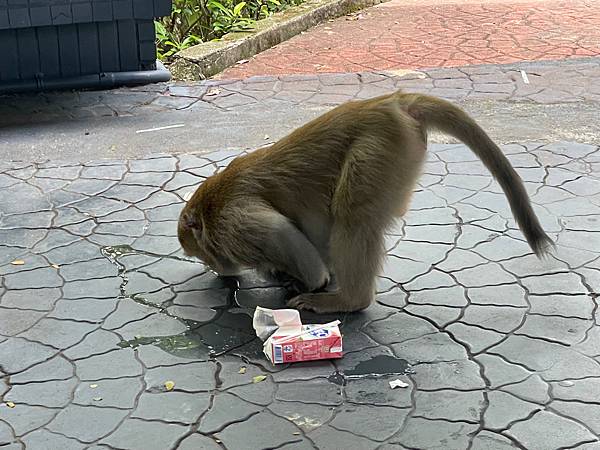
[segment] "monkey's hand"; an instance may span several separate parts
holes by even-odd
[[[287,273],[283,271],[278,270],[274,268],[270,268],[266,269],[262,268],[264,269],[259,269],[259,273],[263,278],[274,281],[283,287],[294,296],[304,292],[308,292],[308,290],[303,283]]]
[[[292,276],[283,271],[274,268],[270,268],[263,276],[265,276],[279,282],[282,282],[287,281],[293,278]]]
[[[288,301],[287,305],[300,310],[306,310],[321,314],[340,312],[351,312],[360,310],[365,308],[366,306],[353,303],[342,296],[340,292],[329,292],[307,293],[301,294]]]

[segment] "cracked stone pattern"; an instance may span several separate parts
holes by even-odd
[[[590,102],[600,102],[600,89],[596,80],[600,75],[600,59],[592,57],[549,63],[543,61],[525,62],[517,64],[488,65],[483,61],[473,66],[446,68],[428,68],[422,65],[418,70],[394,72],[384,69],[357,69],[350,73],[307,73],[284,75],[266,75],[221,79],[214,79],[193,83],[161,83],[150,86],[102,91],[64,93],[41,93],[35,96],[19,95],[1,95],[0,112],[5,126],[51,121],[109,117],[132,117],[153,115],[167,111],[198,112],[209,114],[213,111],[239,111],[258,105],[262,108],[293,104],[306,104],[314,107],[336,105],[351,100],[370,98],[400,89],[434,95],[458,102],[473,100],[499,100],[539,104]],[[77,179],[79,169],[72,167],[59,172],[52,168],[42,169],[25,189],[60,189],[70,182],[68,194],[62,193],[62,198],[69,202],[82,195],[103,192],[105,207],[115,198],[132,201],[146,197],[150,185],[161,186],[166,182],[164,171],[170,166],[166,163],[132,162],[128,171],[122,166],[85,167],[81,174],[89,179]],[[573,180],[569,193],[598,189],[597,182]],[[539,159],[555,165],[565,162],[566,156],[559,153],[540,152]],[[1,175],[0,186],[11,193],[16,188],[10,176]],[[530,157],[522,162],[523,174],[536,168]],[[13,177],[22,178],[32,175],[30,169],[25,167],[14,172]],[[37,199],[41,204],[32,204],[28,207],[34,212],[45,205],[43,199]],[[106,109],[90,109],[88,105],[98,103],[108,105]],[[185,182],[186,174],[180,175],[170,186]],[[124,194],[123,186],[115,183],[120,180],[131,185]],[[528,84],[523,79],[520,70],[525,70],[528,75]],[[553,175],[559,176],[563,172],[559,166]],[[9,197],[7,205],[13,205],[15,199]],[[91,207],[100,203],[89,201]],[[464,161],[459,161],[465,169]]]
[[[600,258],[593,245],[600,228],[600,150],[596,146],[564,142],[552,144],[505,145],[503,149],[524,179],[542,223],[558,244],[554,255],[544,262],[532,257],[497,185],[476,158],[462,145],[433,145],[409,213],[386,235],[388,254],[379,282],[378,301],[363,313],[341,315],[346,355],[339,360],[272,367],[265,359],[250,324],[255,305],[282,307],[288,292],[276,282],[245,274],[237,283],[217,277],[182,254],[176,239],[176,218],[186,196],[209,175],[229,164],[236,152],[177,156],[165,155],[139,160],[104,160],[81,164],[0,162],[0,266],[0,448],[136,449],[249,448],[315,449],[360,448],[474,448],[597,448],[600,444],[600,329],[597,299],[600,289]],[[387,382],[398,377],[408,383],[408,388],[391,390]],[[402,369],[386,369],[377,360],[403,364]],[[363,365],[375,376],[350,376]],[[305,314],[305,322],[334,319]],[[163,385],[169,379],[176,384],[170,393]],[[251,382],[255,375],[267,375],[261,383]]]
[[[453,67],[474,64],[507,63],[526,60],[547,60],[600,55],[599,30],[600,18],[592,3],[580,0],[561,2],[554,0],[541,2],[522,0],[518,2],[505,1],[479,2],[417,1],[393,0],[348,16],[329,21],[311,29],[257,55],[244,64],[235,65],[218,75],[223,78],[244,78],[253,75],[340,72],[359,72],[367,70],[396,70],[429,67]],[[486,76],[477,81],[486,92],[502,94],[511,89],[507,85],[489,84]],[[463,87],[463,81],[445,82],[444,87],[451,88]]]

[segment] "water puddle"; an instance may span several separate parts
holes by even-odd
[[[237,280],[230,278],[221,279],[226,289],[220,289],[226,292],[223,305],[210,307],[216,314],[208,321],[200,322],[172,315],[167,312],[167,305],[150,301],[140,294],[127,293],[128,275],[137,270],[127,268],[123,257],[133,255],[181,261],[186,259],[166,255],[162,255],[136,250],[127,245],[108,246],[101,249],[102,254],[118,267],[118,275],[121,279],[120,298],[126,298],[143,305],[156,308],[159,312],[175,318],[186,325],[187,331],[176,335],[164,336],[137,336],[133,339],[124,341],[118,344],[122,347],[137,347],[141,345],[154,345],[172,354],[183,357],[203,359],[212,358],[244,346],[257,339],[252,326],[252,309],[239,306],[236,297],[239,287]],[[199,299],[198,308],[206,307],[201,304]]]
[[[414,373],[412,367],[406,360],[386,355],[377,355],[367,360],[359,362],[354,368],[343,371],[344,372],[337,371],[333,373],[328,377],[328,381],[340,385],[345,385],[348,380],[367,378],[378,378],[388,376],[399,376]]]
[[[122,342],[118,345],[122,347],[136,347],[140,345],[154,345],[170,353],[178,356],[199,359],[214,358],[246,345],[257,338],[252,327],[252,318],[245,312],[236,312],[236,308],[226,309],[232,305],[221,308],[216,306],[217,315],[208,322],[197,322],[179,317],[176,318],[186,324],[189,330],[179,335],[163,336],[145,336]]]
[[[386,355],[379,355],[367,360],[359,362],[353,369],[345,371],[344,373],[347,378],[372,377],[378,377],[388,375],[401,375],[409,373],[413,373],[410,364],[405,360]]]
[[[262,343],[255,334],[252,323],[255,301],[238,301],[238,293],[252,291],[254,284],[252,280],[229,278],[214,278],[215,284],[201,264],[185,258],[158,254],[137,250],[128,245],[102,247],[102,255],[117,267],[120,280],[120,297],[157,310],[158,313],[167,315],[186,325],[186,331],[175,335],[137,336],[133,339],[123,341],[119,344],[122,348],[154,345],[171,354],[186,358],[197,359],[210,359],[229,353],[256,361],[263,360]],[[198,266],[197,275],[178,284],[168,284],[169,277],[161,278],[161,282],[165,285],[159,291],[158,298],[155,291],[151,294],[131,293],[127,286],[134,274],[138,272],[148,275],[149,269],[156,260],[172,260],[173,264],[190,263]],[[391,375],[403,375],[412,372],[409,363],[405,360],[386,355],[379,355],[367,360],[359,362],[354,368],[336,372],[329,377],[330,382],[343,386],[348,380],[360,378],[375,378]],[[171,306],[178,306],[174,301],[180,295],[194,295],[198,292],[198,303],[186,303],[186,308],[198,309],[209,313],[210,320],[202,321],[193,320],[170,313]],[[303,323],[324,323],[338,318],[349,325],[352,321],[351,316],[327,315],[317,315],[310,313],[302,313]],[[256,296],[256,303],[266,299],[270,294],[263,291],[270,288],[262,285],[260,294]],[[208,292],[217,293],[216,298],[213,294],[210,307],[202,303],[204,296]],[[276,296],[271,295],[270,303],[283,295],[280,285],[275,287]],[[148,257],[148,265],[143,259]],[[222,295],[221,302],[218,295]]]

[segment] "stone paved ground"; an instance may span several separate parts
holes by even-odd
[[[250,316],[254,305],[281,307],[287,292],[276,284],[247,277],[236,283],[216,278],[199,263],[183,258],[175,234],[175,221],[186,193],[233,158],[231,152],[66,164],[3,162],[0,167],[2,198],[0,269],[0,447],[13,449],[104,448],[128,449],[269,448],[303,449],[376,448],[460,449],[465,448],[591,449],[600,447],[600,326],[596,299],[600,290],[600,151],[598,146],[568,143],[509,145],[502,147],[525,181],[544,226],[557,241],[556,256],[542,263],[535,260],[516,228],[504,198],[479,161],[462,145],[434,144],[410,213],[388,236],[388,256],[379,284],[377,303],[363,313],[342,316],[346,356],[340,360],[273,368],[266,362],[252,330]],[[387,382],[398,377],[410,386],[391,391]],[[176,383],[173,392],[165,392],[165,381]],[[264,382],[252,383],[255,375],[266,375]]]
[[[574,57],[600,55],[600,13],[595,2],[585,0],[563,1],[524,0],[520,2],[509,0],[496,0],[475,3],[462,0],[392,0],[353,15],[330,21],[312,29],[258,55],[245,64],[233,67],[219,75],[220,78],[243,78],[253,75],[278,74],[375,71],[414,68],[447,67],[492,63],[499,64],[527,60],[558,60]]]
[[[158,152],[180,153],[256,147],[280,138],[302,124],[342,102],[385,94],[398,88],[441,96],[453,100],[473,114],[498,142],[517,142],[529,140],[599,142],[598,120],[600,113],[600,57],[557,62],[525,62],[517,64],[471,66],[460,68],[437,68],[398,74],[365,72],[356,74],[323,74],[253,77],[243,80],[214,80],[186,85],[178,83],[111,91],[0,97],[0,145],[3,157],[12,160],[31,160],[40,161],[54,159],[84,161],[99,158],[131,158]],[[178,124],[184,127],[140,134],[135,131]],[[528,85],[523,80],[521,70],[527,73]],[[447,141],[434,137],[439,143]]]
[[[143,449],[450,449],[600,449],[600,235],[599,60],[592,59],[430,69],[407,73],[371,72],[277,76],[153,86],[129,90],[0,97],[0,449]],[[378,283],[377,303],[361,314],[304,317],[305,321],[343,320],[344,359],[275,367],[266,362],[250,324],[254,306],[281,307],[288,293],[281,285],[248,274],[239,280],[219,279],[181,254],[174,230],[186,194],[239,153],[269,142],[342,101],[386,93],[397,87],[444,96],[462,105],[490,131],[524,179],[541,221],[557,242],[556,255],[541,263],[531,255],[495,182],[466,148],[436,136],[409,215],[389,232],[387,261]],[[597,30],[585,28],[596,16],[581,3],[568,2],[559,7],[587,11],[574,28],[568,14],[562,13],[563,37],[596,36]],[[181,128],[143,133],[137,131],[181,123]],[[410,386],[391,391],[388,381],[399,378]],[[537,3],[535,18],[558,5]],[[174,390],[166,392],[165,381],[174,381]],[[456,17],[471,17],[463,6]],[[267,378],[254,384],[257,374]]]

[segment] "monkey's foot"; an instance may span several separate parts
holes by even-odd
[[[366,306],[352,304],[348,302],[337,292],[321,292],[317,293],[307,293],[296,296],[287,302],[288,306],[301,310],[312,311],[319,314],[342,312],[351,312],[360,310],[365,308]]]

